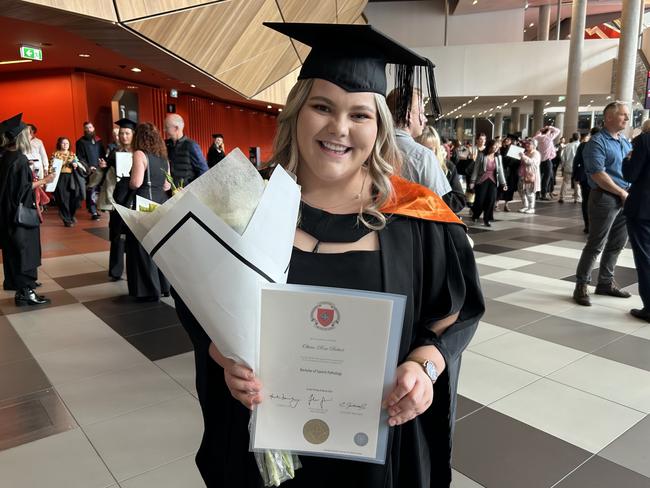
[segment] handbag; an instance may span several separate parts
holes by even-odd
[[[18,206],[15,217],[15,225],[26,228],[35,228],[39,226],[40,222],[37,209],[30,207],[24,205],[23,200],[27,195],[27,191],[31,190],[31,182],[30,185],[25,192],[21,194]]]

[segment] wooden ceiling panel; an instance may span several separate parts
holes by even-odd
[[[232,53],[242,41],[255,17],[268,0],[240,0],[219,3],[158,17],[126,23],[128,26],[147,38],[205,71],[214,74],[233,66]],[[239,63],[244,61],[254,53],[237,50],[240,54]],[[282,43],[283,39],[275,38],[276,44]]]
[[[336,18],[336,0],[277,0],[277,4],[281,11],[285,22],[322,23],[327,23],[334,22]]]
[[[271,69],[281,63],[289,64],[288,60],[292,57],[297,62],[299,62],[292,45],[288,41],[283,45],[277,46],[264,52],[229,70],[217,74],[217,78],[224,83],[238,91],[247,97],[252,97],[262,89],[265,81],[268,77]]]
[[[153,1],[149,0],[114,0],[120,17],[120,21],[127,21],[149,16],[161,14],[167,12],[210,3],[215,3],[208,0],[157,0]]]
[[[267,77],[257,89],[255,93],[258,93],[263,90],[274,84],[278,81],[285,77],[287,73],[291,72],[301,67],[302,63],[300,59],[295,54],[295,50],[293,50],[293,46],[289,45],[287,51],[268,73]]]
[[[280,105],[284,105],[288,97],[290,91],[297,81],[300,69],[296,69],[272,85],[262,91],[253,97],[254,100],[257,100]]]
[[[224,23],[239,23],[245,28],[240,34],[235,45],[226,53],[226,57],[215,73],[219,73],[236,67],[253,58],[259,58],[260,54],[280,47],[284,48],[289,41],[287,37],[271,29],[265,28],[262,24],[266,21],[281,23],[282,19],[275,0],[256,1],[255,8],[252,8],[253,1],[241,0],[241,6],[237,9],[237,18],[224,20]],[[272,67],[272,60],[267,63],[260,63],[257,69],[270,71]]]
[[[111,21],[117,21],[117,17],[114,9],[113,2],[105,0],[23,0],[26,2],[67,11]]]
[[[362,22],[358,22],[367,4],[367,0],[343,0],[338,3],[339,12],[338,13],[338,22],[351,24],[354,23],[366,23],[365,20]]]

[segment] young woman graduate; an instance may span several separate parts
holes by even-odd
[[[312,47],[280,118],[272,161],[295,173],[302,188],[302,205],[289,272],[289,282],[389,292],[408,296],[394,390],[385,399],[391,430],[386,462],[382,465],[301,455],[302,467],[293,479],[282,484],[287,487],[423,488],[449,486],[451,479],[451,445],[461,353],[470,342],[484,309],[477,270],[465,227],[435,193],[397,177],[400,160],[389,111],[386,105],[386,63],[402,64],[397,73],[405,93],[403,107],[410,108],[411,80],[415,65],[430,66],[430,62],[365,25],[277,24],[266,25]],[[250,408],[263,401],[261,382],[247,369],[222,356],[183,303],[176,298],[177,311],[195,346],[197,389],[206,427],[196,462],[208,487],[262,487],[262,482],[252,454],[248,452]],[[425,369],[431,362],[437,370],[428,375]]]

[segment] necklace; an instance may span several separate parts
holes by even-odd
[[[362,194],[365,187],[366,179],[367,179],[368,171],[366,171],[363,179],[361,188],[359,192],[357,193],[350,199],[345,200],[344,202],[333,206],[325,207],[311,203],[311,202],[303,197],[302,200],[306,203],[312,207],[317,208],[321,210],[326,211],[334,210],[349,204],[354,201],[361,200]]]

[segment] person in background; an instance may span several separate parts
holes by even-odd
[[[213,143],[210,147],[207,154],[207,163],[209,168],[213,167],[221,161],[225,156],[224,138],[222,134],[218,133],[212,135],[213,139]]]
[[[112,131],[112,141],[107,145],[106,150],[106,157],[120,145],[119,140],[119,133],[120,127],[116,125],[118,123],[115,123],[113,128]],[[100,165],[100,167],[106,167],[104,164],[104,166]]]
[[[560,130],[552,126],[547,126],[542,129],[533,137],[537,142],[537,149],[542,159],[540,165],[541,180],[540,189],[540,200],[550,200],[552,191],[548,190],[554,188],[553,175],[553,160],[556,155],[556,151],[554,141],[560,134]]]
[[[87,120],[83,125],[84,135],[77,140],[75,148],[78,159],[87,169],[87,177],[94,173],[104,159],[106,153],[104,145],[100,138],[96,136],[94,124]],[[99,192],[99,186],[86,186],[86,205],[93,221],[100,219],[96,204]]]
[[[574,301],[583,306],[591,306],[588,289],[594,264],[600,254],[600,264],[595,294],[629,299],[632,295],[627,291],[620,289],[614,278],[615,267],[619,255],[627,243],[626,222],[623,207],[628,196],[629,183],[624,179],[622,172],[623,159],[628,156],[631,150],[631,143],[622,133],[627,126],[630,116],[627,104],[616,101],[607,105],[604,110],[604,128],[592,137],[583,150],[584,165],[591,191],[589,197],[589,232],[587,242],[582,252],[576,271],[576,284],[573,295]]]
[[[557,145],[555,145],[556,153],[555,157],[553,159],[553,174],[550,185],[549,189],[549,193],[553,196],[558,196],[554,191],[555,185],[556,184],[558,168],[562,165],[562,156],[564,149],[566,146],[566,140],[564,136],[559,138]]]
[[[56,150],[52,155],[50,162],[51,170],[54,159],[60,159],[63,163],[55,191],[55,196],[59,211],[59,216],[66,227],[73,227],[77,221],[76,216],[76,212],[85,196],[85,169],[78,159],[74,152],[70,151],[70,140],[66,137],[58,137],[56,145]]]
[[[499,143],[495,140],[491,140],[486,143],[484,150],[479,153],[476,160],[470,181],[469,187],[475,191],[475,199],[472,209],[472,218],[475,223],[479,218],[483,213],[484,225],[490,228],[493,215],[497,194],[498,187],[502,187],[507,190],[501,157],[499,153]]]
[[[121,152],[133,153],[133,149],[132,145],[137,123],[127,118],[123,118],[114,123],[118,127],[117,138],[117,142],[107,156],[106,163],[102,165],[102,169],[105,173],[105,181],[102,187],[102,192],[109,191],[111,187],[114,189],[118,183],[116,173],[116,153]],[[120,216],[116,210],[112,209],[109,214],[109,238],[111,242],[109,256],[109,268],[108,273],[110,281],[117,281],[121,280],[124,270],[125,239],[124,238],[125,231],[123,222]],[[126,180],[121,184],[127,184]],[[113,194],[111,198],[106,200],[112,200]]]
[[[540,191],[541,179],[540,168],[541,154],[536,150],[537,142],[535,139],[525,139],[524,146],[525,151],[520,155],[519,180],[519,192],[524,206],[518,211],[522,213],[531,214],[535,214],[536,193]]]
[[[186,186],[207,171],[208,167],[198,143],[189,138],[184,135],[185,124],[183,118],[177,114],[168,114],[165,120],[165,131],[169,138],[165,142],[167,148],[168,158],[174,183],[176,187]]]
[[[469,211],[473,216],[473,211],[472,206],[475,201],[475,189],[470,187],[470,181],[474,171],[474,169],[478,155],[484,151],[487,138],[485,133],[480,133],[475,140],[475,144],[469,148],[470,152],[464,166],[464,173],[466,176],[467,187],[466,196],[466,200]]]
[[[600,129],[595,127],[590,130],[590,132],[582,135],[573,160],[573,168],[572,175],[575,185],[579,185],[582,198],[581,207],[584,225],[583,233],[587,234],[589,231],[589,223],[588,204],[590,191],[591,189],[588,183],[586,173],[584,169],[583,151],[586,144],[594,134],[596,134]]]
[[[42,140],[36,137],[37,131],[37,127],[32,123],[26,125],[29,127],[30,143],[31,149],[30,154],[27,155],[29,160],[33,163],[34,168],[37,178],[44,178],[48,173],[48,157]]]
[[[396,127],[395,131],[397,144],[404,157],[404,161],[402,169],[402,176],[409,180],[422,185],[430,189],[435,193],[442,197],[451,191],[449,183],[441,168],[440,163],[431,150],[416,142],[415,138],[420,136],[426,126],[427,119],[421,93],[416,89],[411,89],[408,108],[404,108],[406,94],[393,90],[386,98],[389,107]]]
[[[505,188],[501,192],[501,197],[504,201],[503,211],[510,212],[509,204],[512,200],[519,183],[519,170],[520,160],[507,155],[512,145],[514,139],[510,136],[506,136],[503,141],[500,151],[506,182]]]
[[[159,204],[163,203],[168,199],[167,192],[172,187],[164,175],[170,171],[165,143],[156,127],[150,123],[141,123],[136,128],[133,143],[133,164],[130,175],[129,185],[135,194]],[[170,284],[137,239],[131,232],[127,230],[126,239],[126,264],[129,295],[140,301],[158,301],[161,296],[170,296]]]
[[[432,126],[426,126],[421,135],[414,140],[432,150],[440,163],[441,168],[447,179],[452,189],[453,190],[442,197],[445,202],[452,210],[456,214],[460,213],[466,204],[464,192],[454,164],[447,158],[444,146],[442,145],[437,131]]]
[[[0,202],[0,246],[2,250],[4,277],[3,286],[5,290],[15,290],[15,304],[19,306],[48,304],[51,300],[38,294],[33,290],[40,285],[37,281],[37,269],[41,263],[40,226],[38,219],[33,219],[36,210],[34,188],[42,187],[54,180],[55,174],[51,173],[43,179],[35,181],[26,155],[31,149],[28,126],[22,122],[22,113],[0,123]],[[24,219],[23,224],[17,221],[21,204],[26,214],[31,214],[32,218],[28,215],[21,215]]]
[[[643,305],[642,309],[630,309],[630,315],[650,323],[650,124],[644,124],[641,134],[633,140],[633,148],[631,156],[623,161],[623,175],[626,181],[630,183],[629,193],[624,205],[624,213],[638,277],[638,290]]]
[[[582,203],[582,195],[580,189],[580,184],[574,183],[573,172],[573,161],[580,142],[580,133],[577,132],[572,135],[570,142],[563,148],[561,155],[563,180],[560,191],[558,203],[564,203],[568,189],[573,186],[574,190],[574,195],[573,197],[574,203]]]

